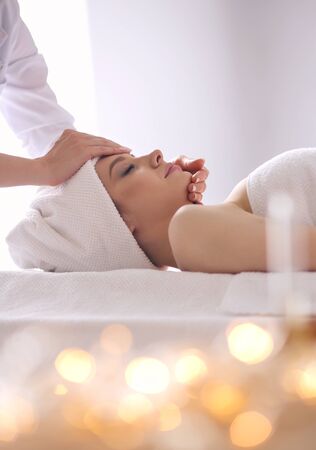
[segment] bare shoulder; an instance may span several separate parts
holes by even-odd
[[[173,216],[170,222],[169,227],[169,238],[171,234],[173,237],[175,231],[178,235],[178,232],[185,228],[187,232],[189,228],[191,232],[198,231],[196,227],[200,225],[200,218],[208,216],[210,218],[212,214],[216,211],[220,210],[225,204],[215,205],[207,205],[193,204],[191,205],[185,205],[179,208]]]
[[[185,205],[176,212],[169,225],[168,234],[171,248],[179,270],[212,273],[237,273],[242,271],[265,270],[265,227],[264,218],[248,212],[232,201],[216,205]]]
[[[182,270],[193,270],[192,267],[199,268],[203,272],[202,267],[206,267],[201,262],[200,258],[208,247],[212,246],[213,234],[212,230],[215,230],[215,224],[222,222],[228,223],[231,217],[239,211],[236,210],[242,211],[238,206],[233,203],[223,203],[215,205],[185,205],[178,209],[171,219],[168,230],[169,241],[173,254],[178,266]]]
[[[253,213],[250,203],[247,190],[247,182],[248,178],[247,177],[242,180],[233,188],[231,192],[226,199],[224,203],[234,203],[241,208],[250,213]]]

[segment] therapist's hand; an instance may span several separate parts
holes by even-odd
[[[190,159],[184,155],[180,155],[169,162],[179,165],[184,171],[192,172],[191,182],[188,186],[188,198],[192,203],[202,204],[203,193],[206,189],[206,180],[209,174],[209,170],[204,166],[205,162],[203,158],[196,159],[194,160]]]
[[[122,153],[130,153],[131,149],[124,147],[119,144],[107,139],[72,130],[65,130],[50,151],[44,156],[37,159],[38,168],[38,172],[40,179],[40,184],[53,186],[62,183],[72,176],[87,161],[95,157],[112,155]]]

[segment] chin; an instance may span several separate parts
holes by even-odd
[[[187,187],[190,183],[192,175],[190,172],[182,171],[183,172],[178,172],[174,173],[176,181],[177,184],[181,185],[181,187],[184,187],[187,191]]]

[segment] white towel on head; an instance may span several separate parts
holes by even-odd
[[[17,265],[23,268],[38,268],[48,271],[62,272],[77,271],[103,271],[130,268],[139,268],[158,269],[149,259],[140,247],[120,215],[109,195],[97,175],[95,169],[96,158],[84,164],[78,172],[66,182],[56,187],[44,187],[40,188],[25,217],[9,234],[7,238],[10,254]]]
[[[259,215],[264,216],[268,216],[268,204],[271,194],[278,192],[284,192],[288,194],[293,201],[295,209],[294,218],[296,222],[312,225],[316,225],[316,203],[315,199],[316,191],[316,148],[301,148],[284,152],[274,157],[261,165],[249,174],[247,182],[247,188],[249,200],[253,213]]]

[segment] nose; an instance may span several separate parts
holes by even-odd
[[[151,165],[152,163],[153,167],[158,167],[163,161],[163,155],[161,151],[162,150],[157,149],[152,152],[151,151],[150,157]]]

